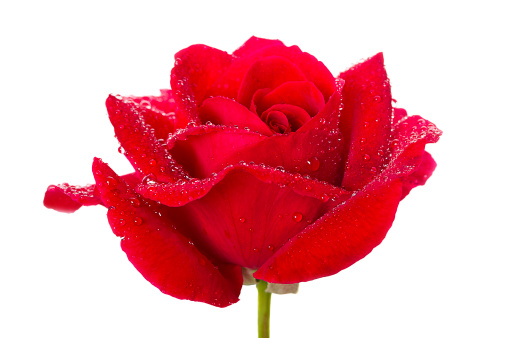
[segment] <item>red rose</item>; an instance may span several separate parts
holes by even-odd
[[[437,165],[424,149],[427,142],[437,142],[441,133],[432,123],[417,116],[408,116],[404,110],[393,108],[389,82],[384,67],[381,53],[334,77],[322,63],[296,46],[287,47],[279,41],[252,38],[231,55],[205,45],[195,45],[178,52],[171,76],[172,91],[165,89],[159,97],[109,97],[106,102],[109,116],[125,154],[136,171],[120,177],[98,158],[94,160],[93,169],[96,185],[76,187],[65,184],[48,188],[44,202],[47,207],[71,213],[83,205],[102,204],[108,208],[108,220],[128,258],[144,277],[163,292],[178,298],[204,302],[221,307],[237,302],[243,281],[242,268],[254,270],[254,277],[268,282],[290,284],[332,275],[360,260],[383,240],[394,219],[398,203],[413,187],[424,184]]]

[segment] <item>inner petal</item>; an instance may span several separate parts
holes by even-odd
[[[287,104],[278,104],[273,106],[267,110],[261,115],[261,119],[269,118],[273,112],[277,112],[284,115],[288,122],[288,132],[297,130],[303,125],[311,119],[308,113],[303,109],[299,107],[293,105]]]
[[[316,114],[324,107],[325,103],[323,95],[312,82],[306,81],[293,81],[289,82],[286,82],[264,96],[257,102],[256,107],[257,111],[261,113],[270,107],[276,104],[289,104],[300,107],[306,111],[310,116],[314,116]]]
[[[291,131],[288,119],[284,113],[280,111],[276,110],[271,110],[266,112],[262,117],[263,121],[267,124],[272,131],[279,134],[285,134]]]

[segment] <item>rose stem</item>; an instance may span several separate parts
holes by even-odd
[[[271,293],[266,291],[267,286],[267,282],[259,280],[257,284],[258,296],[258,338],[269,338],[270,313]]]

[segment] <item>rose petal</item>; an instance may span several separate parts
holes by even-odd
[[[274,56],[278,56],[286,58],[295,64],[303,73],[308,81],[312,81],[322,93],[326,102],[332,94],[336,91],[335,80],[333,76],[324,64],[311,55],[303,52],[296,46],[287,47],[279,44],[272,44],[258,50],[234,61],[229,68],[213,85],[206,95],[207,97],[214,96],[225,96],[233,99],[237,99],[241,82],[251,65],[258,60],[268,57]]]
[[[82,206],[89,206],[101,204],[102,202],[95,192],[95,185],[79,186],[72,186],[66,183],[58,185],[49,185],[45,194],[43,203],[45,207],[61,212],[72,213],[79,209]]]
[[[273,132],[279,134],[288,134],[291,130],[291,126],[290,126],[288,118],[285,113],[280,111],[276,109],[271,109],[264,112],[261,117]],[[303,109],[304,114],[305,113]],[[293,107],[296,108],[298,107]]]
[[[223,169],[226,166],[230,164],[237,164],[239,161],[232,162],[227,159],[234,153],[249,146],[257,143],[266,138],[266,136],[253,132],[238,128],[212,125],[196,126],[191,126],[180,130],[168,139],[167,147],[171,154],[177,162],[187,169],[190,175],[195,178],[204,178]]]
[[[264,88],[269,88],[274,89],[284,83],[290,81],[306,81],[306,78],[296,65],[286,58],[278,56],[272,56],[263,58],[252,63],[245,75],[241,83],[238,94],[238,102],[246,107],[250,107],[252,98],[256,90]]]
[[[401,108],[393,108],[393,125],[395,125],[405,118],[407,117],[407,113],[405,109]]]
[[[168,206],[174,207],[181,206],[200,198],[204,196],[219,182],[231,172],[239,170],[247,172],[255,176],[258,180],[268,183],[276,183],[282,186],[288,186],[300,195],[319,199],[323,202],[328,202],[343,201],[345,197],[349,196],[353,193],[324,182],[305,177],[300,174],[293,174],[280,169],[274,169],[265,165],[246,164],[245,162],[234,165],[229,165],[222,170],[206,178],[200,179],[192,179],[189,181],[181,181],[175,184],[169,183],[159,183],[148,178],[136,187],[136,191],[147,198],[156,200]]]
[[[216,306],[224,307],[237,302],[242,285],[241,267],[226,264],[213,262],[200,251],[191,241],[176,230],[175,225],[172,221],[169,209],[152,202],[141,197],[131,188],[104,163],[99,159],[95,159],[93,169],[99,191],[108,208],[108,219],[114,233],[122,238],[121,245],[129,260],[144,277],[163,292],[177,298],[203,302]],[[107,183],[107,177],[111,177],[117,180],[117,184],[113,186]]]
[[[100,197],[100,193],[96,189],[95,183],[83,186],[70,185],[66,183],[58,185],[50,185],[45,193],[44,202],[43,201],[45,207],[61,212],[72,213],[79,209],[82,206],[104,205]],[[121,178],[133,186],[137,185],[140,181],[135,172],[130,174],[124,175]],[[116,180],[108,179],[106,177],[106,184],[115,184]]]
[[[252,131],[260,133],[264,135],[271,136],[273,133],[261,119],[242,105],[230,99],[221,97],[213,97],[205,100],[199,109],[199,114],[200,120],[204,123],[209,121],[217,125],[236,126],[240,128],[247,128]]]
[[[176,105],[171,90],[161,90],[161,96],[156,96],[128,97],[140,106],[144,108],[142,112],[145,123],[152,127],[154,129],[155,135],[158,139],[166,139],[169,133],[173,133],[176,129],[184,127],[188,122],[186,118],[177,119],[175,113]]]
[[[353,264],[367,255],[375,247],[382,242],[394,219],[401,193],[401,184],[398,179],[387,184],[382,184],[377,181],[373,182],[357,193],[344,203],[338,206],[292,238],[254,273],[254,277],[273,283],[280,283],[289,284],[308,281],[335,274]]]
[[[425,146],[428,143],[433,143],[437,142],[442,133],[434,124],[416,115],[404,119],[395,126],[393,130],[393,138],[390,145],[391,153],[391,158],[384,174],[391,179],[402,178],[411,174],[418,169],[423,159]]]
[[[323,95],[312,82],[304,81],[300,81],[296,82],[286,82],[264,96],[262,98],[256,105],[256,112],[261,113],[270,107],[276,104],[290,104],[302,108],[311,116],[315,115],[324,107],[325,103]]]
[[[155,134],[154,130],[146,124],[143,117],[146,110],[133,102],[126,99],[120,99],[110,95],[106,102],[110,120],[114,127],[117,139],[125,151],[125,155],[135,169],[142,177],[151,174],[158,180],[162,182],[173,182],[179,179],[185,179],[189,177],[183,170],[180,165],[175,162],[165,148],[161,146]]]
[[[402,199],[406,197],[412,189],[417,186],[424,185],[429,177],[431,176],[437,165],[433,158],[429,153],[425,151],[422,156],[421,164],[419,166],[414,172],[402,180],[403,186]]]
[[[389,82],[384,66],[382,52],[353,67],[339,76],[346,81],[343,91],[344,105],[340,125],[348,151],[347,160],[342,185],[345,189],[357,190],[366,184],[381,171],[385,168],[388,160],[388,148],[391,137],[392,115],[391,94]]]
[[[339,171],[342,161],[343,145],[341,134],[338,128],[338,122],[341,106],[341,94],[338,90],[320,112],[296,132],[285,135],[278,135],[270,137],[245,149],[230,155],[228,163],[236,163],[242,160],[246,162],[262,163],[274,167],[280,166],[290,172],[305,175],[333,184],[338,184],[340,179]]]
[[[270,116],[271,116],[273,112],[279,112],[283,114],[288,123],[289,131],[295,131],[299,129],[303,125],[308,122],[311,118],[307,112],[303,109],[299,107],[289,104],[276,104],[267,110],[262,113],[261,118],[264,121],[269,125]]]
[[[184,227],[192,234],[197,245],[204,247],[207,251],[217,253],[222,260],[248,268],[255,269],[289,238],[301,230],[328,210],[348,197],[350,193],[336,187],[270,168],[244,164],[228,167],[212,178],[174,185],[149,182],[139,185],[137,191],[143,195],[167,205],[177,205],[181,207],[176,210],[192,217],[182,217],[188,220]]]
[[[175,65],[171,72],[171,87],[173,90],[177,105],[177,112],[187,116],[189,122],[196,122],[198,117],[197,109],[205,98],[206,93],[214,82],[227,70],[232,61],[232,56],[220,50],[203,45],[194,45],[182,50],[175,55]]]
[[[260,49],[270,46],[274,45],[285,46],[282,42],[278,40],[274,40],[259,38],[253,36],[245,42],[240,48],[233,52],[233,56],[240,57],[244,57],[255,52]]]

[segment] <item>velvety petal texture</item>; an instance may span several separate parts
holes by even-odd
[[[162,90],[159,96],[124,97],[111,95],[106,102],[107,110],[122,152],[134,167],[133,173],[120,177],[100,159],[95,159],[93,166],[94,184],[81,187],[64,184],[49,186],[44,199],[44,206],[63,212],[74,212],[82,206],[105,205],[112,232],[121,239],[121,247],[134,267],[151,283],[165,293],[175,297],[225,307],[238,301],[243,282],[243,271],[247,271],[252,283],[253,277],[272,283],[289,284],[309,281],[334,274],[350,266],[367,255],[382,242],[393,223],[399,203],[417,186],[424,185],[436,168],[436,162],[426,150],[426,144],[438,142],[442,132],[432,123],[419,116],[410,116],[403,108],[392,108],[391,88],[381,52],[334,77],[318,59],[295,46],[286,46],[281,41],[252,37],[231,54],[205,45],[193,45],[177,53],[171,76],[171,90]]]

